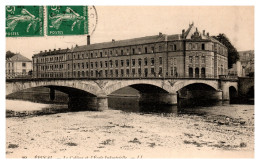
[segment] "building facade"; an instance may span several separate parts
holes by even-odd
[[[225,75],[228,73],[227,48],[219,42],[205,33],[205,29],[201,34],[193,24],[190,24],[188,30],[182,30],[182,34],[168,35],[160,33],[158,35],[117,41],[113,40],[108,42],[79,46],[69,49],[46,51],[33,55],[33,72],[35,78],[156,78],[154,77],[163,78],[218,78],[219,75]]]
[[[29,72],[32,71],[32,61],[29,59],[25,57],[18,53],[19,54],[6,54],[6,78],[9,79],[19,77],[23,77],[29,75]]]

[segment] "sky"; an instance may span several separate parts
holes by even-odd
[[[236,47],[238,51],[247,50],[254,50],[254,7],[248,6],[214,6],[209,7],[205,6],[201,7],[197,6],[193,7],[177,6],[141,6],[119,6],[115,7],[111,6],[96,6],[98,20],[95,31],[91,34],[91,43],[97,43],[109,41],[113,39],[118,40],[128,39],[152,35],[158,35],[160,31],[164,34],[180,34],[183,29],[187,29],[190,23],[194,22],[194,24],[198,29],[200,31],[204,30],[211,35],[217,35],[220,33],[225,33],[230,40],[232,44]],[[19,53],[29,58],[31,58],[34,54],[45,50],[71,47],[76,45],[82,45],[86,44],[86,35],[78,36],[62,36],[56,37],[52,36],[34,37],[6,38],[6,50]]]

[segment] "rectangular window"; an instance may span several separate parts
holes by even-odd
[[[189,63],[193,63],[193,57],[191,56],[189,56]]]
[[[26,63],[22,63],[22,67],[26,67]]]
[[[141,66],[142,60],[143,59],[138,59],[138,65]]]
[[[151,53],[154,53],[154,47],[151,47]]]
[[[163,62],[162,57],[159,57],[159,63],[161,66]]]
[[[115,76],[118,77],[118,70],[116,68],[115,72]]]
[[[121,55],[124,55],[124,51],[122,49],[121,51]]]
[[[178,64],[177,63],[177,61],[175,57],[174,59],[174,65]]]
[[[151,72],[152,76],[155,76],[155,72],[154,68],[151,68]]]
[[[138,48],[138,53],[141,54],[141,48]]]
[[[126,69],[126,74],[128,77],[130,72],[129,69]]]
[[[163,76],[162,75],[162,67],[159,67],[159,75]]]
[[[151,58],[151,65],[154,66],[154,58]]]
[[[126,63],[127,67],[129,67],[130,63],[128,59],[127,58]]]
[[[145,52],[147,55],[148,52],[147,47],[145,47]]]
[[[148,68],[145,68],[144,71],[145,77],[149,76],[148,75]]]
[[[135,66],[135,59],[132,59],[132,66]]]
[[[135,76],[135,69],[132,69],[132,75]]]
[[[202,56],[201,59],[201,60],[204,65],[205,61],[205,56]]]
[[[121,74],[122,78],[124,75],[124,71],[125,70],[121,69]]]
[[[138,73],[140,77],[141,74],[141,68],[138,68]]]
[[[88,68],[88,62],[86,62],[86,68]]]
[[[135,52],[135,49],[132,49],[132,53],[134,56]]]
[[[91,62],[91,68],[93,68],[93,62]]]
[[[148,65],[148,61],[147,58],[144,58],[144,65],[147,66]]]
[[[104,57],[102,55],[102,52],[100,52],[100,57]]]
[[[108,66],[108,62],[106,60],[105,62],[105,68],[109,67]]]
[[[124,60],[121,60],[121,67],[125,66],[124,65]]]
[[[82,63],[82,69],[84,69],[84,63]]]
[[[195,58],[195,63],[198,64],[199,62],[199,57],[197,55]]]
[[[118,67],[118,60],[115,60],[115,66]]]
[[[205,50],[205,44],[202,44],[201,47],[202,50]]]
[[[162,52],[162,46],[159,46],[159,52]]]
[[[101,60],[100,62],[100,68],[104,67],[103,66],[103,64]]]

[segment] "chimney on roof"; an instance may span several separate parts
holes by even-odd
[[[42,53],[42,51],[39,52]]]
[[[115,39],[112,39],[113,44],[115,41]]]
[[[53,50],[56,51],[56,49]]]
[[[51,49],[49,49],[49,52],[51,52]]]
[[[61,49],[62,48],[59,48],[59,52]]]
[[[48,50],[45,50],[45,54],[47,51]]]
[[[159,32],[159,36],[162,36],[162,32]]]
[[[90,35],[87,35],[87,45],[90,45]]]
[[[209,36],[209,31],[207,34],[208,38]]]
[[[183,29],[182,32],[182,37],[184,38],[185,29]]]
[[[203,34],[205,37],[205,30],[203,30]]]

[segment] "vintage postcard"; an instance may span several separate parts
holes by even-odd
[[[95,6],[81,4],[76,6],[71,5],[5,6],[6,18],[5,30],[6,34],[5,88],[6,104],[6,137],[5,154],[6,158],[29,158],[44,159],[48,158],[77,159],[131,159],[164,158],[254,158],[255,146],[254,62],[254,6]]]

